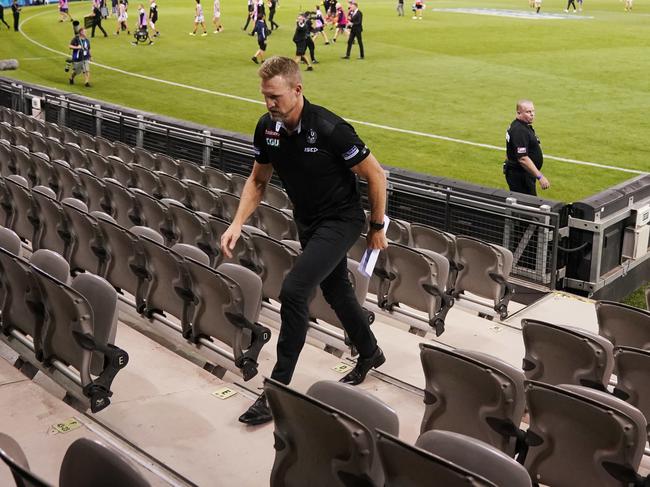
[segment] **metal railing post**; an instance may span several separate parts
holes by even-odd
[[[143,115],[137,115],[138,123],[136,134],[136,146],[139,147],[143,147],[145,126],[144,119]],[[123,142],[125,142],[124,139]]]
[[[58,124],[62,126],[68,126],[66,122],[67,120],[66,111],[67,113],[66,104],[66,100],[65,96],[61,95],[59,98],[60,102],[59,103]]]
[[[102,134],[102,120],[101,105],[97,104],[96,104],[94,105],[93,106],[93,115],[95,119],[95,131],[97,136],[101,136]]]
[[[202,165],[205,167],[210,167],[210,162],[212,147],[212,142],[211,131],[207,130],[202,131],[204,136],[203,163]]]

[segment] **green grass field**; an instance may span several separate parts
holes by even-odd
[[[527,0],[429,2],[424,21],[413,21],[409,16],[397,18],[394,0],[370,0],[359,5],[364,14],[365,62],[354,59],[343,61],[344,42],[326,46],[318,39],[316,71],[304,74],[306,97],[350,119],[503,147],[505,130],[513,117],[515,100],[524,97],[534,100],[537,110],[536,130],[541,138],[545,154],[650,172],[649,151],[644,142],[648,131],[647,108],[650,104],[650,38],[648,34],[650,7],[640,3],[632,14],[624,13],[620,0],[585,0],[585,15],[593,19],[533,20],[432,11],[428,8],[492,8],[528,11]],[[3,75],[83,94],[112,102],[243,133],[251,133],[264,106],[195,90],[190,87],[261,101],[255,65],[249,60],[256,49],[256,41],[241,31],[246,9],[244,0],[222,0],[223,34],[192,37],[188,35],[193,23],[193,0],[159,0],[161,38],[152,46],[130,46],[131,37],[114,35],[116,22],[112,18],[104,23],[111,36],[92,40],[93,61],[124,71],[116,71],[96,66],[92,68],[93,87],[68,86],[62,56],[43,47],[66,53],[72,26],[57,22],[57,6],[23,8],[23,35],[0,30],[0,58],[19,58],[20,70]],[[501,171],[502,151],[355,124],[358,131],[383,164],[505,188]],[[634,176],[630,173],[547,160],[544,171],[553,185],[544,196],[571,202]],[[275,19],[282,27],[270,37],[268,54],[293,55],[292,33],[296,12],[314,5],[294,0],[282,0]],[[545,0],[542,12],[561,14],[565,4],[560,0]],[[91,10],[88,2],[71,2],[71,14],[79,18]],[[187,85],[179,87],[130,75],[126,72]],[[131,2],[129,23],[135,24],[137,2]],[[212,2],[204,0],[207,21],[212,19]]]

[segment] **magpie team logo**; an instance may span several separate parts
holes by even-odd
[[[309,144],[313,144],[315,143],[317,139],[317,135],[315,131],[312,129],[311,128],[307,134],[307,135],[306,139]]]

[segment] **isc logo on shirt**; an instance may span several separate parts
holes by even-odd
[[[279,147],[279,139],[271,138],[267,137],[266,140],[267,145],[273,147]]]

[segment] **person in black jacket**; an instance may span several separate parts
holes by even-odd
[[[18,0],[13,0],[13,2],[11,6],[13,17],[14,31],[17,32],[19,31],[19,21],[20,13],[21,9],[18,4]]]
[[[355,40],[358,42],[359,48],[359,59],[364,59],[364,50],[362,38],[362,33],[363,29],[362,24],[362,12],[359,10],[356,2],[351,2],[351,6],[349,18],[349,23],[351,24],[350,31],[350,35],[348,41],[346,54],[342,59],[349,59],[352,46]]]
[[[293,38],[293,40],[296,46],[295,62],[298,63],[303,60],[307,65],[307,71],[312,71],[313,69],[310,61],[305,55],[307,48],[307,39],[310,35],[309,28],[304,15],[301,14],[297,16],[296,29]]]
[[[274,20],[275,13],[277,5],[277,0],[269,0],[268,7],[269,5],[269,14],[270,30],[273,30],[279,28],[279,26]]]
[[[104,37],[108,37],[108,36],[101,23],[102,19],[101,6],[101,2],[98,0],[93,0],[93,21],[91,33],[91,37],[94,38],[95,36],[95,31],[97,27],[104,35]]]

